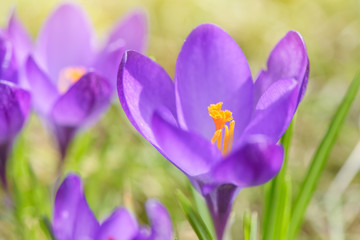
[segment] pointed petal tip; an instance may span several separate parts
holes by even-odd
[[[154,239],[169,240],[171,239],[172,233],[172,224],[170,216],[167,210],[164,205],[161,204],[158,200],[154,199],[149,199],[146,203],[146,211],[149,219],[151,223],[151,235]]]

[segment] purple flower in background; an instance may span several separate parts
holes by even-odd
[[[103,48],[99,50],[94,47],[94,35],[92,27],[87,18],[79,7],[71,4],[63,4],[57,8],[53,14],[48,18],[38,36],[36,47],[26,63],[26,71],[29,84],[33,97],[34,107],[53,131],[57,139],[61,154],[63,160],[68,146],[77,131],[84,126],[88,126],[97,121],[100,116],[109,105],[115,88],[117,69],[124,51],[129,48],[139,51],[144,51],[147,37],[147,24],[146,17],[143,12],[139,11],[132,12],[116,25],[107,40]]]
[[[57,240],[74,240],[78,239],[99,240],[172,240],[172,228],[170,216],[164,206],[155,200],[149,200],[146,204],[146,210],[151,224],[151,228],[144,226],[140,226],[132,214],[126,208],[118,208],[100,225],[88,205],[83,190],[83,185],[80,177],[74,174],[69,174],[65,179],[59,188],[56,195],[54,207],[52,226],[54,234]]]
[[[11,151],[13,142],[15,138],[22,128],[28,116],[30,109],[30,101],[31,103],[30,95],[27,91],[19,87],[15,83],[17,82],[18,74],[16,63],[13,62],[12,53],[8,53],[13,51],[13,48],[4,47],[8,42],[4,38],[0,37],[0,67],[1,65],[0,74],[0,173],[1,183],[4,189],[7,189],[6,170],[6,165],[10,151]]]
[[[21,68],[24,63],[25,55],[29,52],[31,45],[30,39],[22,26],[15,16],[13,11],[9,20],[8,26],[4,29],[0,29],[0,178],[3,188],[7,190],[6,167],[9,155],[12,148],[13,142],[25,123],[30,110],[30,94],[25,90],[19,87],[21,80]]]
[[[283,160],[283,148],[276,144],[287,128],[305,92],[308,79],[309,65],[306,48],[301,36],[297,32],[291,31],[278,43],[271,53],[267,63],[267,70],[261,71],[254,84],[247,61],[242,51],[233,39],[219,27],[209,24],[203,24],[193,30],[184,43],[177,60],[175,72],[175,84],[159,65],[150,59],[134,51],[129,51],[124,55],[118,76],[118,92],[120,101],[127,116],[136,129],[170,161],[188,176],[195,187],[205,198],[212,215],[218,239],[222,239],[228,217],[235,197],[242,188],[263,184],[275,177],[281,168]]]
[[[32,43],[30,38],[28,34],[22,25],[17,18],[13,10],[9,19],[8,24],[6,28],[0,30],[0,61],[1,63],[0,68],[0,72],[1,80],[4,80],[12,82],[21,86],[25,86],[26,83],[24,79],[23,67],[25,63],[27,57],[30,52],[32,47]]]

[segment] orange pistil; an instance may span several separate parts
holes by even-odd
[[[63,93],[67,91],[71,85],[78,81],[86,72],[86,69],[82,67],[70,67],[63,69],[60,73],[58,83],[58,88],[61,93]]]
[[[225,155],[231,151],[232,146],[234,129],[235,123],[232,117],[232,112],[227,110],[221,110],[222,104],[224,103],[220,102],[216,104],[211,104],[208,108],[209,113],[210,117],[212,117],[215,124],[216,130],[211,140],[211,141],[214,145],[216,143],[219,150],[222,151],[222,154]],[[224,135],[223,146],[221,149],[222,135],[223,131]],[[225,124],[230,121],[230,128]],[[225,131],[222,130],[225,128]]]

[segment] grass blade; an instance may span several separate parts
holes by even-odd
[[[48,238],[50,240],[56,240],[54,235],[52,229],[50,221],[47,217],[46,218],[45,216],[40,219],[40,226],[45,234]]]
[[[244,240],[256,240],[257,238],[257,215],[256,213],[252,213],[251,215],[250,211],[245,211],[243,218],[243,226]]]
[[[193,208],[191,204],[191,203],[181,191],[177,191],[177,196],[182,209],[195,232],[199,239],[200,240],[214,240],[214,239],[203,220],[202,220],[200,216]]]
[[[346,94],[336,112],[325,135],[322,140],[311,162],[311,164],[303,181],[296,199],[292,213],[290,226],[287,239],[295,239],[302,223],[307,207],[312,197],[321,175],[327,162],[328,157],[346,117],[358,91],[360,84],[360,71],[355,77],[350,86]]]
[[[285,210],[285,201],[286,195],[283,194],[286,189],[285,179],[288,159],[288,155],[293,131],[293,120],[287,130],[281,139],[281,142],[284,148],[284,161],[283,166],[281,170],[277,176],[271,182],[267,184],[265,193],[266,197],[265,207],[265,211],[263,223],[263,232],[262,239],[265,240],[273,240],[271,239],[282,240],[279,238],[281,229],[283,228],[282,225],[284,223],[283,218]]]
[[[211,215],[209,211],[206,203],[204,199],[191,184],[190,185],[189,183],[192,194],[193,200],[194,198],[195,208],[196,210],[199,214],[201,218],[204,222],[207,228],[210,232],[212,236],[215,236],[215,231],[212,220]]]
[[[257,214],[255,213],[254,212],[251,216],[251,225],[250,236],[250,240],[256,240],[257,238]]]
[[[250,240],[251,226],[251,215],[250,211],[246,210],[243,216],[243,226],[244,240]]]

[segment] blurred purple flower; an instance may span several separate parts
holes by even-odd
[[[101,224],[99,224],[87,203],[83,190],[83,185],[80,177],[74,174],[69,174],[65,179],[59,188],[56,195],[54,207],[52,226],[54,234],[57,240],[73,240],[77,239],[100,240],[168,240],[172,239],[172,228],[170,216],[164,206],[155,200],[149,200],[146,204],[146,210],[151,224],[151,228],[139,225],[133,215],[126,208],[118,208]]]
[[[0,68],[0,72],[1,80],[6,80],[14,83],[24,87],[26,83],[25,84],[23,69],[26,59],[31,50],[32,44],[31,40],[28,34],[22,25],[17,18],[13,10],[9,19],[8,24],[5,28],[0,30],[0,61],[1,63]]]
[[[180,52],[175,69],[175,86],[167,73],[154,61],[134,51],[128,51],[124,56],[118,73],[118,92],[120,101],[127,116],[135,128],[171,162],[187,175],[198,191],[205,197],[213,219],[218,238],[222,238],[233,201],[240,189],[263,184],[275,177],[281,168],[283,160],[283,148],[276,144],[287,128],[305,92],[308,79],[309,63],[305,45],[300,34],[291,30],[274,48],[267,62],[267,70],[261,71],[254,84],[247,61],[242,51],[233,39],[219,27],[209,24],[203,24],[193,30],[186,40]]]
[[[115,88],[117,69],[124,51],[129,48],[138,51],[144,51],[147,39],[147,23],[145,14],[141,11],[133,11],[117,24],[110,34],[104,47],[99,50],[94,48],[94,35],[92,27],[81,8],[72,4],[62,4],[48,18],[38,36],[37,43],[32,55],[28,59],[26,65],[27,78],[33,97],[34,106],[37,111],[54,132],[57,139],[61,154],[63,160],[68,146],[77,131],[81,128],[95,123],[108,106]]]
[[[19,67],[22,63],[21,55],[24,50],[22,45],[16,40],[17,34],[21,35],[23,30],[13,15],[11,16],[8,28],[0,32],[0,177],[3,188],[7,190],[6,165],[14,140],[22,128],[28,116],[30,109],[30,94],[25,90],[16,85],[19,79]]]

